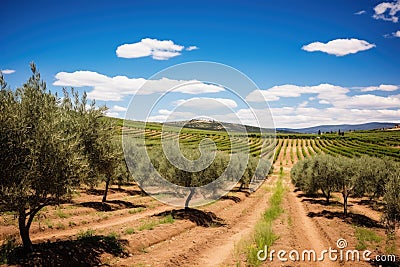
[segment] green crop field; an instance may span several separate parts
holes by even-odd
[[[167,126],[163,128],[163,124],[136,122],[129,121],[124,123],[123,134],[139,138],[143,133],[148,147],[160,145],[162,139],[167,140],[178,138],[181,145],[197,148],[201,141],[207,138],[214,142],[218,150],[233,153],[249,151],[250,155],[257,157],[271,158],[274,152],[274,161],[276,161],[279,154],[283,151],[285,157],[287,153],[293,154],[292,149],[288,153],[289,140],[292,140],[291,145],[298,160],[319,154],[327,154],[336,156],[357,157],[364,155],[379,157],[388,157],[400,162],[400,131],[359,131],[346,133],[343,137],[336,134],[326,134],[318,135],[314,134],[276,133],[276,140],[272,135],[261,138],[260,134],[249,133],[245,135],[242,133],[234,133],[229,135],[226,131],[207,130],[203,129],[183,128],[171,126]],[[119,126],[122,126],[121,121],[118,121]]]

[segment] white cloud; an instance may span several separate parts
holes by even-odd
[[[399,37],[400,39],[400,30],[399,30],[393,33],[394,38],[395,37]]]
[[[399,89],[400,89],[400,87],[397,85],[390,85],[382,84],[378,86],[360,87],[356,87],[356,89],[360,89],[362,92],[379,91],[385,91],[389,92],[391,91],[395,91]]]
[[[329,41],[328,43],[316,42],[311,43],[302,47],[303,50],[310,52],[320,51],[326,53],[338,56],[342,56],[350,54],[354,54],[358,52],[370,49],[376,47],[376,44],[371,44],[364,40],[361,40],[353,38],[351,39],[337,39]]]
[[[365,95],[355,95],[351,96],[347,95],[350,91],[348,88],[327,84],[322,84],[314,86],[304,86],[288,85],[275,86],[267,90],[262,90],[263,94],[275,96],[279,99],[282,97],[299,97],[305,94],[315,94],[320,104],[330,104],[335,107],[346,108],[367,108],[371,109],[392,108],[400,107],[400,102],[399,95],[383,97],[369,94]],[[360,90],[370,91],[377,90],[394,91],[395,86],[391,85],[382,85],[378,86],[364,87]],[[254,92],[254,91],[248,95],[250,96],[245,99],[250,102],[259,102],[262,100],[254,101],[251,96]],[[396,90],[400,87],[396,86]]]
[[[185,49],[185,50],[190,51],[196,50],[200,49],[196,46],[190,46]]]
[[[330,104],[330,102],[326,100],[321,100],[317,103],[321,104],[326,105]]]
[[[108,111],[106,113],[107,116],[117,118],[122,118],[118,112],[114,112]]]
[[[222,108],[228,108],[232,109],[237,107],[238,106],[236,102],[234,100],[230,99],[223,98],[195,97],[196,98],[185,99],[181,99],[174,102],[175,106],[182,106],[197,109],[206,109],[206,110]]]
[[[304,101],[298,105],[298,107],[303,108],[305,108],[308,104],[310,102],[306,101]]]
[[[215,93],[224,91],[225,89],[219,86],[211,84],[207,84],[194,80],[174,80],[166,78],[162,78],[158,80],[147,80],[143,78],[129,78],[125,76],[119,76],[109,77],[105,75],[90,71],[76,71],[71,73],[65,72],[60,72],[55,75],[56,80],[52,85],[60,86],[83,87],[90,87],[93,89],[87,94],[90,99],[102,100],[121,101],[125,96],[137,94],[147,95],[155,93],[162,93],[167,92],[170,88],[174,92],[190,94]]]
[[[390,21],[396,23],[398,22],[399,18],[397,14],[400,10],[400,0],[396,0],[398,1],[390,2],[383,2],[379,4],[374,7],[374,12],[373,18],[377,19],[381,19],[386,21]]]
[[[395,96],[389,96],[385,97],[368,94],[366,95],[357,95],[349,97],[344,101],[338,101],[331,103],[336,107],[340,108],[355,109],[371,109],[371,110],[375,109],[396,108],[400,108],[400,99],[399,95]]]
[[[361,15],[366,13],[366,11],[364,10],[360,10],[362,11],[359,11],[353,14],[357,15]]]
[[[184,46],[176,44],[171,40],[160,40],[148,38],[143,38],[140,42],[128,44],[124,44],[117,47],[116,52],[117,56],[123,58],[137,58],[150,56],[156,60],[167,60],[174,57],[181,55],[181,52],[184,48]],[[190,46],[186,48],[187,51],[191,51],[199,48],[195,46]]]
[[[7,74],[11,74],[15,73],[15,70],[9,69],[3,69],[5,70],[0,70],[2,73],[2,74],[7,75]]]
[[[197,115],[191,112],[169,111],[170,110],[161,109],[163,110],[159,110],[157,115],[153,115],[148,117],[145,121],[154,122],[163,122],[170,121],[168,122],[175,121],[188,120],[193,119]]]
[[[289,84],[282,85],[276,86],[266,90],[255,90],[249,94],[246,98],[247,101],[252,102],[261,102],[264,100],[258,96],[262,95],[269,101],[276,101],[283,97],[299,97],[303,94],[317,94],[317,98],[326,100],[333,99],[341,100],[346,98],[346,93],[349,92],[349,89],[342,87],[329,84],[322,84],[314,86],[300,86]]]
[[[119,118],[123,118],[127,109],[128,108],[117,105],[114,105],[106,111],[106,115],[112,117]]]
[[[110,110],[118,112],[123,112],[127,111],[127,108],[125,107],[120,106],[116,105],[114,105]]]

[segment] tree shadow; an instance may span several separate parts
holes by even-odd
[[[304,198],[300,201],[304,202],[308,202],[312,204],[318,204],[324,206],[334,206],[334,207],[338,206],[342,206],[343,204],[335,200],[330,200],[330,201],[328,204],[325,199],[320,199],[308,198]]]
[[[125,193],[131,196],[139,195],[143,196],[147,196],[147,193],[142,190],[138,189],[133,189],[115,188],[110,188],[108,192],[111,193],[117,193],[115,192]],[[104,189],[87,189],[85,192],[89,195],[93,195],[100,196],[104,195]]]
[[[299,191],[302,193],[298,193],[297,196],[299,198],[324,198],[324,195],[320,193],[305,193],[300,190],[296,191],[293,192],[297,192]]]
[[[196,209],[189,208],[187,209],[183,209],[167,211],[163,212],[153,215],[154,216],[165,216],[170,215],[175,219],[186,219],[191,221],[192,222],[196,223],[196,225],[204,227],[215,227],[224,226],[225,224],[223,220],[217,216],[212,212],[209,212]]]
[[[246,197],[248,197],[252,194],[251,193],[248,189],[244,189],[234,188],[230,190],[230,192],[243,193],[244,193]]]
[[[89,189],[85,190],[85,193],[89,195],[95,195],[100,196],[104,194],[104,189],[96,189],[92,188],[94,189]],[[111,190],[108,192],[112,192]]]
[[[144,205],[136,205],[130,202],[121,200],[108,200],[110,201],[102,202],[98,202],[94,201],[88,202],[84,202],[77,204],[77,206],[81,206],[96,209],[94,210],[108,212],[122,209],[131,208],[140,208],[138,207],[146,208],[146,206]]]
[[[358,203],[360,205],[366,206],[374,210],[379,212],[383,212],[384,210],[384,204],[378,201],[374,200],[361,199]]]
[[[124,192],[129,195],[132,196],[140,195],[141,196],[147,196],[148,194],[142,190],[125,190]]]
[[[225,195],[223,196],[219,199],[227,200],[231,200],[235,202],[236,203],[242,202],[241,201],[241,199],[240,198],[236,196]]]
[[[346,223],[354,225],[366,227],[371,228],[383,228],[383,226],[378,222],[364,215],[353,213],[348,213],[347,217],[345,217],[343,212],[336,212],[325,210],[320,211],[322,212],[310,212],[309,211],[308,216],[312,218],[317,217],[323,217],[329,219],[338,218],[343,219]]]
[[[33,252],[27,253],[20,247],[16,248],[9,254],[7,259],[9,264],[21,266],[75,266],[79,267],[94,266],[102,266],[101,257],[102,253],[107,253],[117,257],[125,257],[129,256],[124,246],[128,245],[128,240],[121,240],[111,236],[94,235],[79,238],[76,240],[71,240],[42,243],[33,245]]]

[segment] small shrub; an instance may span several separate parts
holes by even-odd
[[[91,229],[87,229],[86,231],[80,231],[78,234],[77,239],[80,240],[78,239],[83,239],[91,237],[93,237],[95,233],[95,230]]]
[[[128,211],[129,214],[133,214],[138,213],[144,210],[144,208],[143,207],[139,207],[139,208],[132,209]]]
[[[130,235],[135,233],[135,230],[132,228],[127,228],[125,231],[126,234]]]
[[[62,223],[58,223],[55,228],[60,230],[64,230],[65,229],[65,225]]]
[[[65,218],[71,217],[69,215],[65,213],[62,209],[61,210],[60,208],[56,210],[55,215],[62,219]]]

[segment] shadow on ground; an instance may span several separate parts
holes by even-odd
[[[353,213],[348,213],[348,217],[345,217],[343,212],[336,212],[325,210],[320,211],[322,212],[310,212],[309,211],[308,216],[312,218],[315,217],[323,217],[329,219],[338,218],[342,219],[347,223],[370,228],[383,228],[383,226],[378,222],[364,215]]]
[[[343,204],[335,200],[330,200],[330,201],[328,204],[325,199],[320,199],[308,198],[304,198],[300,201],[304,202],[308,202],[312,204],[318,204],[324,206],[330,206],[335,207],[342,206]]]
[[[103,253],[110,254],[115,257],[124,257],[128,256],[125,246],[129,243],[125,240],[120,240],[112,236],[93,235],[79,238],[75,240],[60,241],[51,243],[49,242],[34,245],[32,253],[25,253],[21,247],[14,249],[8,256],[8,263],[23,266],[74,266],[78,267],[82,266],[105,266],[100,259]]]
[[[146,206],[144,205],[136,205],[132,203],[127,201],[117,200],[109,200],[111,201],[101,202],[94,202],[96,201],[88,202],[83,202],[76,205],[80,206],[92,208],[98,211],[105,211],[105,212],[118,210],[128,208],[140,208],[138,207],[146,208]]]
[[[252,194],[251,193],[249,189],[242,189],[234,188],[229,191],[239,193],[244,193],[246,197],[248,197]]]
[[[380,201],[373,200],[361,199],[358,203],[359,205],[363,205],[368,207],[374,210],[379,212],[383,212],[385,205]]]
[[[116,188],[112,188],[107,192],[111,193],[115,193],[117,192],[121,193],[125,193],[131,196],[139,195],[144,196],[148,195],[144,191],[136,189],[130,189]],[[90,195],[95,195],[102,196],[104,193],[104,189],[87,189],[85,192]]]
[[[187,209],[183,209],[167,211],[153,215],[154,216],[165,216],[170,215],[175,219],[187,219],[197,224],[195,225],[206,227],[216,227],[225,225],[223,220],[215,215],[215,214],[211,212],[203,211],[196,209],[189,208]]]
[[[219,199],[226,200],[231,200],[235,202],[236,203],[242,202],[241,201],[241,199],[239,197],[226,195],[224,196],[223,196]]]

